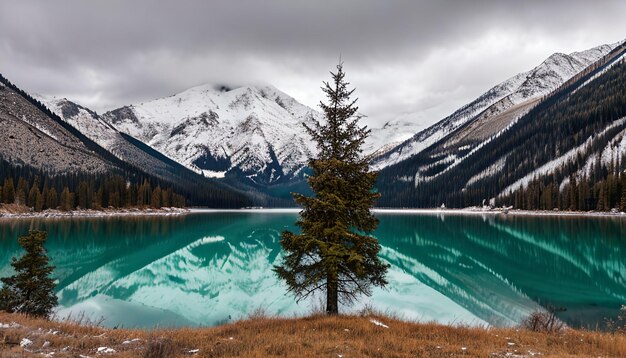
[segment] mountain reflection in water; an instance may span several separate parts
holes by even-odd
[[[84,313],[93,319],[105,317],[104,324],[110,326],[143,327],[178,325],[214,325],[245,317],[260,308],[271,314],[285,315],[306,314],[318,301],[296,303],[273,273],[271,268],[281,259],[280,232],[286,229],[294,230],[295,213],[257,211],[201,213],[178,217],[0,220],[0,276],[11,275],[10,258],[21,254],[16,238],[34,227],[49,232],[48,249],[55,267],[60,315]],[[353,310],[369,304],[380,310],[392,312],[406,318],[447,323],[514,325],[535,309],[546,306],[566,309],[558,314],[571,325],[595,326],[605,318],[615,316],[620,305],[626,303],[626,220],[622,218],[433,214],[378,213],[381,223],[375,234],[382,246],[381,257],[391,264],[388,289],[375,289],[372,297],[363,299]]]

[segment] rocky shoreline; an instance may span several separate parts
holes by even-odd
[[[50,209],[39,212],[31,211],[26,211],[18,212],[11,210],[0,208],[0,219],[40,218],[88,218],[126,216],[175,216],[188,214],[191,210],[184,208],[167,207],[158,209],[150,208],[111,208],[100,210],[95,210],[89,209],[81,210],[63,211]]]
[[[433,208],[429,209],[425,208],[414,209],[408,208],[375,208],[373,212],[383,214],[407,213],[424,214],[447,214],[470,215],[505,215],[528,216],[567,216],[590,217],[609,217],[626,218],[626,213],[618,211],[605,212],[603,211],[588,211],[544,210],[528,210],[505,208],[493,208],[469,207],[460,209],[452,208]]]

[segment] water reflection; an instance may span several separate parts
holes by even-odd
[[[212,325],[243,317],[258,307],[264,307],[271,313],[287,315],[308,312],[310,303],[297,305],[270,270],[281,256],[279,241],[281,230],[293,229],[294,213],[212,213],[190,215],[183,217],[0,221],[0,275],[10,274],[10,257],[20,254],[15,238],[33,227],[49,231],[48,248],[54,265],[62,314],[80,311],[108,317],[104,324],[131,326],[177,325]],[[411,318],[449,322],[489,323],[496,325],[513,325],[541,304],[568,309],[561,316],[571,324],[594,325],[604,317],[614,315],[619,305],[626,302],[626,219],[597,218],[430,215],[399,214],[380,214],[381,224],[376,233],[383,247],[381,256],[391,264],[389,289],[375,291],[372,299],[364,300],[383,310],[387,309]]]

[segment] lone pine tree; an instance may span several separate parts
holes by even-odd
[[[25,255],[18,259],[14,257],[11,264],[16,272],[14,276],[0,279],[4,285],[0,291],[0,309],[9,312],[17,312],[40,317],[48,317],[57,303],[57,297],[54,292],[55,282],[50,276],[55,267],[48,265],[48,257],[44,245],[47,236],[45,232],[39,231],[32,231],[27,235],[19,238],[19,243],[26,251]]]
[[[308,164],[313,174],[307,178],[314,195],[310,197],[293,193],[294,199],[302,208],[296,225],[300,227],[301,234],[286,231],[282,233],[281,244],[286,254],[282,264],[273,268],[277,275],[286,282],[288,289],[300,301],[317,292],[326,292],[326,314],[338,314],[339,303],[350,304],[361,294],[370,295],[373,286],[384,287],[387,283],[385,276],[388,266],[379,259],[380,244],[377,239],[369,235],[378,226],[378,221],[370,211],[379,195],[374,189],[377,172],[369,172],[368,160],[362,156],[362,146],[370,131],[364,126],[359,126],[358,108],[350,97],[354,91],[348,89],[349,83],[344,80],[343,65],[339,63],[336,73],[332,73],[332,83],[324,82],[323,88],[329,103],[320,103],[326,118],[325,124],[315,120],[312,126],[305,125],[306,130],[316,142],[318,150],[317,157],[309,160]]]

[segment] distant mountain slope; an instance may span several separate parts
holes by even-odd
[[[363,146],[363,153],[375,158],[383,155],[396,147],[405,141],[409,139],[416,133],[423,129],[423,125],[404,119],[394,119],[396,120],[389,121],[378,127],[367,127],[371,129],[370,135],[366,139]]]
[[[572,53],[568,55],[560,53],[553,54],[538,66],[531,70],[514,76],[495,86],[472,102],[464,106],[452,114],[428,128],[416,134],[411,138],[387,153],[376,158],[373,162],[373,167],[379,169],[399,162],[417,154],[436,143],[441,147],[447,149],[452,148],[459,149],[459,153],[455,153],[450,155],[460,156],[464,155],[474,146],[508,126],[510,123],[536,105],[537,101],[555,89],[587,67],[607,54],[619,44],[611,44],[596,47],[586,51]]]
[[[293,98],[271,86],[247,86],[234,89],[204,85],[195,87],[178,94],[144,103],[127,106],[105,113],[103,118],[118,130],[133,136],[189,168],[210,177],[237,177],[245,178],[255,185],[273,185],[301,179],[302,170],[306,165],[308,158],[316,153],[315,145],[302,126],[313,118],[322,119],[322,114],[298,102]],[[365,144],[365,154],[383,153],[410,137],[420,127],[412,123],[396,120],[387,123],[379,128],[372,128],[372,134]]]
[[[124,133],[119,132],[116,128],[105,121],[96,113],[86,108],[65,99],[36,95],[35,97],[51,110],[65,121],[110,152],[119,159],[163,180],[170,181],[181,180],[180,176],[196,176],[193,172],[176,162]],[[203,180],[199,176],[197,180]]]
[[[101,173],[116,169],[121,169],[117,164],[98,154],[84,142],[83,138],[69,130],[60,123],[47,115],[13,89],[3,85],[0,89],[0,124],[2,129],[0,133],[0,157],[12,163],[29,166],[51,172],[68,172]]]
[[[141,140],[187,167],[211,177],[222,177],[228,174],[245,176],[256,183],[270,184],[297,177],[316,148],[303,130],[302,124],[320,117],[319,113],[299,103],[287,95],[270,86],[258,87],[244,87],[233,89],[217,89],[210,86],[199,86],[175,95],[145,103],[128,106],[105,113],[103,117],[116,128]]]
[[[541,199],[543,208],[607,208],[619,204],[619,194],[604,192],[604,181],[608,180],[612,191],[623,190],[616,181],[626,179],[626,118],[626,45],[622,44],[541,99],[537,100],[521,117],[513,118],[504,128],[484,139],[477,139],[469,144],[454,142],[467,127],[461,127],[441,141],[414,156],[383,169],[379,177],[380,189],[383,193],[382,206],[410,206],[433,207],[444,203],[448,206],[460,207],[481,204],[483,200],[497,204],[517,203],[516,207],[537,208]],[[581,206],[570,204],[577,200],[579,194],[564,198],[570,180],[584,180],[589,187],[584,190],[585,203]],[[528,184],[539,180],[539,188],[528,196],[519,197],[514,193],[526,189]]]
[[[63,185],[76,186],[77,179],[68,179],[68,175],[82,175],[83,180],[101,175],[121,175],[134,182],[149,179],[155,183],[170,187],[187,198],[188,202],[194,205],[201,205],[226,207],[251,205],[251,201],[238,191],[199,175],[131,137],[119,132],[94,113],[66,100],[48,100],[43,103],[0,76],[0,123],[2,127],[0,134],[0,160],[16,174],[22,166],[27,173],[42,173],[47,176],[63,175],[66,180],[74,180]],[[54,112],[59,112],[63,119]]]

